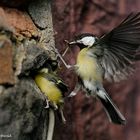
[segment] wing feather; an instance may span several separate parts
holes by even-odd
[[[102,49],[103,54],[100,55],[99,60],[104,72],[104,78],[112,81],[117,81],[117,82],[121,80],[126,79],[129,74],[133,71],[133,64],[136,60],[140,60],[140,16],[140,12],[136,13],[131,13],[126,19],[122,21],[120,25],[113,29],[112,31],[100,38],[98,42],[101,47],[98,48],[101,49]]]

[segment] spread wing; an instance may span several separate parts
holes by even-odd
[[[133,62],[137,60],[140,60],[140,47],[139,49],[140,43],[140,12],[136,13],[133,13],[128,16],[120,25],[115,28],[110,32],[99,39],[99,46],[97,45],[98,50],[102,51],[102,57],[100,54],[99,60],[102,67],[104,71],[104,78],[110,81],[111,80],[117,82],[121,80],[126,79],[128,75],[132,72],[133,68]]]

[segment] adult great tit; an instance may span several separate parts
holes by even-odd
[[[60,79],[54,71],[54,67],[55,68],[57,67],[55,66],[52,67],[52,66],[48,64],[48,65],[45,66],[45,68],[43,68],[37,72],[37,73],[34,77],[35,82],[41,91],[41,92],[45,94],[47,98],[46,101],[47,104],[45,108],[49,108],[49,103],[54,109],[59,111],[61,115],[62,120],[65,124],[65,119],[63,113],[64,96],[64,93],[68,91],[68,86],[61,80],[63,79]]]
[[[94,96],[98,98],[102,104],[108,116],[110,121],[117,124],[125,124],[126,122],[125,118],[124,117],[120,112],[107,93],[102,85],[103,79],[106,79],[110,81],[118,82],[127,78],[127,77],[133,70],[133,62],[140,59],[140,48],[139,50],[140,42],[140,12],[136,13],[132,13],[115,28],[105,35],[99,38],[96,37],[92,34],[86,33],[76,36],[74,40],[68,43],[69,45],[73,45],[75,44],[79,46],[80,50],[77,57],[76,64],[74,65],[76,73],[77,73],[78,77],[78,83],[73,91],[70,95],[70,96],[74,96],[79,91],[81,87],[86,91],[88,95]],[[69,65],[65,65],[69,68],[72,67]]]

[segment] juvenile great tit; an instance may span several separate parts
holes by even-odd
[[[46,67],[41,69],[42,70],[39,70],[37,74],[36,74],[34,78],[35,82],[41,91],[41,92],[45,94],[47,98],[46,101],[47,104],[45,108],[49,108],[49,103],[54,109],[59,111],[61,115],[62,120],[65,124],[65,118],[63,114],[64,95],[64,93],[68,91],[68,87],[56,74],[53,70],[54,70],[55,66],[51,67],[50,65],[46,65]]]
[[[74,66],[75,70],[78,76],[78,83],[73,91],[69,96],[73,96],[77,94],[81,87],[86,91],[88,95],[94,96],[98,99],[99,99],[103,106],[109,118],[110,122],[112,122],[118,124],[125,124],[126,122],[125,118],[124,117],[120,112],[107,93],[102,85],[103,79],[106,79],[110,81],[118,82],[122,80],[126,79],[133,70],[133,62],[140,59],[140,48],[139,50],[140,42],[140,12],[136,13],[132,13],[115,28],[105,35],[99,38],[96,37],[92,34],[86,33],[76,36],[76,37],[73,41],[68,43],[70,45],[74,45],[74,44],[79,46],[80,50],[77,57],[76,63]],[[74,67],[70,65],[66,65],[67,69],[68,68]]]

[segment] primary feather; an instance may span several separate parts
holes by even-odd
[[[135,14],[134,13],[130,14],[120,25],[115,28],[110,32],[99,39],[97,47],[97,49],[101,49],[102,51],[101,56],[99,53],[99,61],[104,71],[104,78],[108,80],[120,81],[121,80],[125,79],[133,70],[133,62],[140,59],[140,16],[140,12]]]

